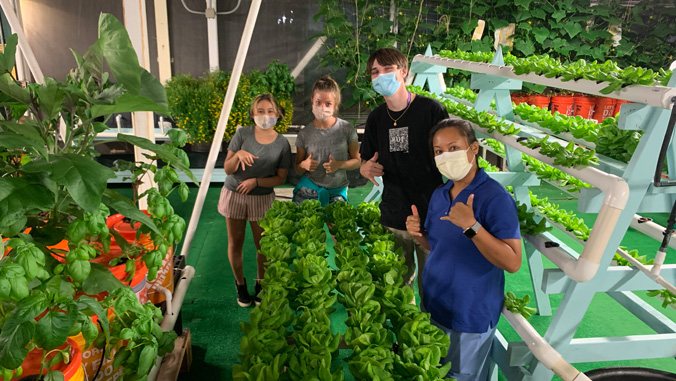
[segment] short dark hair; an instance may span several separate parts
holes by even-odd
[[[405,55],[396,49],[390,48],[381,48],[372,53],[367,62],[367,74],[370,75],[374,63],[376,59],[381,66],[395,65],[401,68],[408,70],[408,60]]]
[[[443,129],[449,128],[453,128],[457,130],[459,134],[467,139],[469,145],[473,144],[474,142],[478,142],[474,129],[471,124],[467,121],[463,119],[457,118],[448,118],[440,121],[430,130],[429,139],[429,147],[433,157],[434,156],[433,141],[435,134],[439,131]]]

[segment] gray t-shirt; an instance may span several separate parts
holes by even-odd
[[[316,170],[312,172],[306,172],[306,176],[317,185],[328,189],[340,187],[347,187],[349,183],[345,170],[340,170],[334,173],[327,174],[323,166],[323,164],[329,161],[329,155],[333,156],[334,160],[343,161],[350,159],[348,148],[349,145],[358,139],[355,128],[347,121],[338,118],[335,124],[327,129],[319,129],[315,127],[313,123],[309,124],[298,133],[296,142],[296,146],[305,150],[307,155],[313,152],[313,159],[318,161],[318,166]]]
[[[273,142],[268,144],[261,144],[255,139],[254,126],[240,127],[236,132],[228,146],[228,150],[235,153],[240,150],[246,151],[257,157],[251,167],[247,167],[243,172],[240,166],[232,175],[227,176],[224,185],[229,191],[235,191],[242,181],[252,178],[261,178],[274,176],[279,168],[288,170],[291,165],[291,155],[289,141],[284,137],[280,133]],[[249,194],[252,195],[265,195],[273,192],[273,188],[263,187],[260,186],[253,189]]]

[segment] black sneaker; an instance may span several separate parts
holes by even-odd
[[[238,285],[236,281],[235,279],[235,281],[237,292],[237,302],[240,307],[247,307],[251,306],[252,302],[252,299],[247,289],[246,280],[245,280],[243,285]]]
[[[261,303],[261,299],[259,296],[260,293],[262,289],[262,287],[259,281],[257,281],[255,282],[255,286],[254,301],[256,306],[259,306]]]

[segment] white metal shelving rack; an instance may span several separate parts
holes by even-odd
[[[667,86],[630,86],[606,96],[637,102],[623,105],[618,128],[628,130],[643,130],[643,135],[629,164],[601,157],[596,168],[557,168],[596,186],[583,189],[579,195],[579,212],[597,213],[609,203],[614,204],[616,216],[603,226],[594,225],[586,249],[581,255],[562,243],[558,247],[546,248],[543,242],[558,241],[552,234],[546,233],[536,237],[524,237],[525,249],[539,315],[554,315],[541,343],[536,331],[528,332],[526,319],[516,319],[509,312],[504,314],[521,336],[532,335],[519,342],[507,342],[499,332],[494,343],[493,359],[509,380],[544,380],[553,378],[554,371],[564,379],[575,380],[586,379],[585,375],[571,371],[571,367],[561,367],[560,359],[551,354],[556,352],[571,363],[672,357],[676,357],[676,324],[632,292],[663,288],[636,267],[611,266],[611,261],[629,226],[637,226],[637,213],[668,212],[676,199],[674,187],[653,187],[652,182],[660,146],[664,137],[672,103],[672,98],[676,97],[676,75]],[[510,121],[515,121],[509,90],[519,90],[523,81],[595,95],[608,84],[585,80],[566,82],[533,74],[516,75],[511,67],[505,66],[501,52],[496,53],[494,61],[490,64],[434,57],[428,47],[427,54],[414,57],[410,72],[417,74],[413,84],[423,87],[426,83],[431,92],[446,97],[442,74],[448,67],[472,72],[471,88],[480,90],[475,103],[460,102],[486,112],[494,99],[496,107],[493,113]],[[655,331],[655,335],[636,335],[617,337],[574,338],[575,333],[596,292],[604,292]],[[552,160],[517,143],[515,137],[507,137],[478,128],[477,133],[504,142],[509,172],[494,175],[503,184],[514,186],[515,199],[530,206],[528,187],[540,181],[525,170],[520,156],[524,153],[552,165]],[[664,283],[676,284],[676,265],[663,265],[660,274]],[[670,179],[676,178],[676,151],[672,144],[667,155]],[[598,257],[596,267],[582,275],[569,267],[586,267],[581,259]],[[536,125],[525,123],[517,137],[537,136],[543,133]],[[551,294],[565,294],[556,312],[552,310],[549,299]],[[654,225],[641,231],[658,240],[661,226]],[[625,191],[615,189],[600,178],[618,179]],[[541,253],[552,260],[559,268],[545,269]],[[604,229],[608,231],[606,239],[593,241]],[[623,192],[627,194],[623,201],[619,201]]]

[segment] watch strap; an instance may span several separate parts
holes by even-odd
[[[474,224],[463,231],[463,234],[469,238],[473,238],[477,233],[481,227],[481,225],[477,220]]]

